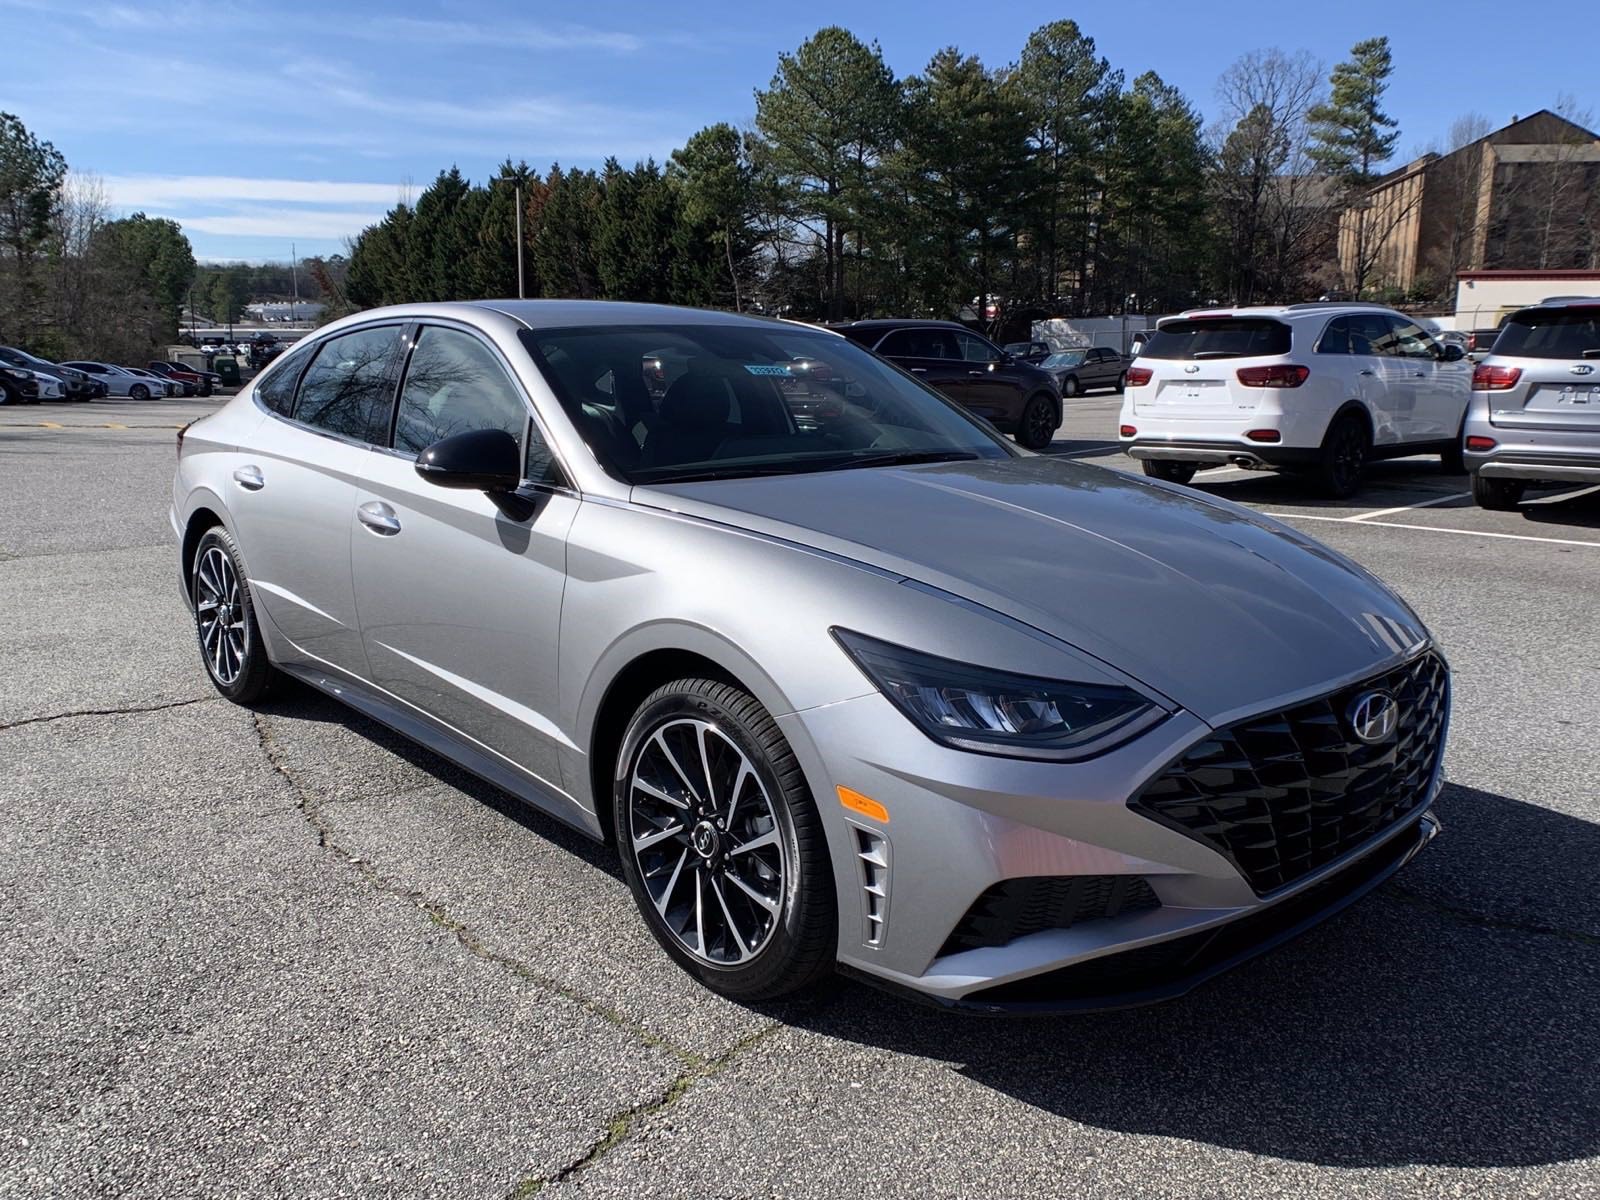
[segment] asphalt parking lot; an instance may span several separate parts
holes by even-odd
[[[1600,1196],[1600,789],[1594,778],[1600,735],[1600,494],[1540,493],[1517,514],[1483,513],[1434,460],[1381,463],[1363,494],[1340,506],[1309,498],[1292,480],[1226,469],[1197,476],[1195,486],[1286,518],[1393,582],[1435,630],[1457,674],[1441,838],[1394,882],[1305,938],[1163,1008],[1026,1023],[947,1016],[847,983],[804,1005],[747,1009],[700,992],[650,941],[609,854],[318,695],[294,689],[254,714],[217,700],[196,657],[166,521],[175,428],[213,405],[199,400],[0,409],[0,928],[0,1196],[935,1196]],[[1115,468],[1116,397],[1078,399],[1053,450]]]

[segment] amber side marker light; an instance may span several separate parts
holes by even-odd
[[[888,810],[880,803],[858,792],[843,786],[837,786],[836,790],[841,804],[846,808],[880,822],[887,824],[890,820]]]

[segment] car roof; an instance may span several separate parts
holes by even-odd
[[[1537,303],[1523,306],[1519,312],[1541,309],[1553,309],[1577,307],[1593,307],[1600,306],[1600,296],[1559,296],[1548,298]]]
[[[533,329],[587,326],[718,325],[769,328],[780,324],[793,327],[795,323],[781,321],[777,318],[714,310],[655,304],[614,301],[549,299],[527,300],[505,299],[464,302],[462,306],[502,313]],[[444,315],[458,306],[452,303],[401,307],[440,311]]]
[[[1279,305],[1255,305],[1191,309],[1162,320],[1160,326],[1174,320],[1238,317],[1258,317],[1292,321],[1298,319],[1323,318],[1344,313],[1377,313],[1405,317],[1391,306],[1368,302],[1340,301],[1318,301]]]
[[[930,327],[972,332],[968,327],[958,322],[939,319],[891,318],[870,318],[844,322],[832,323],[826,327],[837,330],[849,329],[867,331],[876,330],[889,331],[894,329],[911,327],[920,328]]]

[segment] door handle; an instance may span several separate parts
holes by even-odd
[[[1358,373],[1362,376],[1369,377],[1375,377],[1376,372],[1370,369],[1363,369]]]
[[[388,505],[380,501],[371,501],[358,507],[357,512],[358,520],[378,535],[391,536],[401,532],[401,524],[393,509]]]
[[[1421,370],[1414,372],[1414,377],[1419,378],[1425,378],[1427,373]]]
[[[234,470],[233,479],[244,489],[250,491],[260,491],[264,486],[264,477],[259,468],[254,465],[245,465]]]
[[[982,370],[968,370],[967,374],[970,376],[982,376],[988,373]]]
[[[925,374],[927,369],[923,368],[912,367],[911,369],[912,373]]]

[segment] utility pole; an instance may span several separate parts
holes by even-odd
[[[291,267],[293,298],[291,302],[291,309],[290,322],[292,326],[297,319],[298,293],[297,258],[296,244],[291,242]]]

